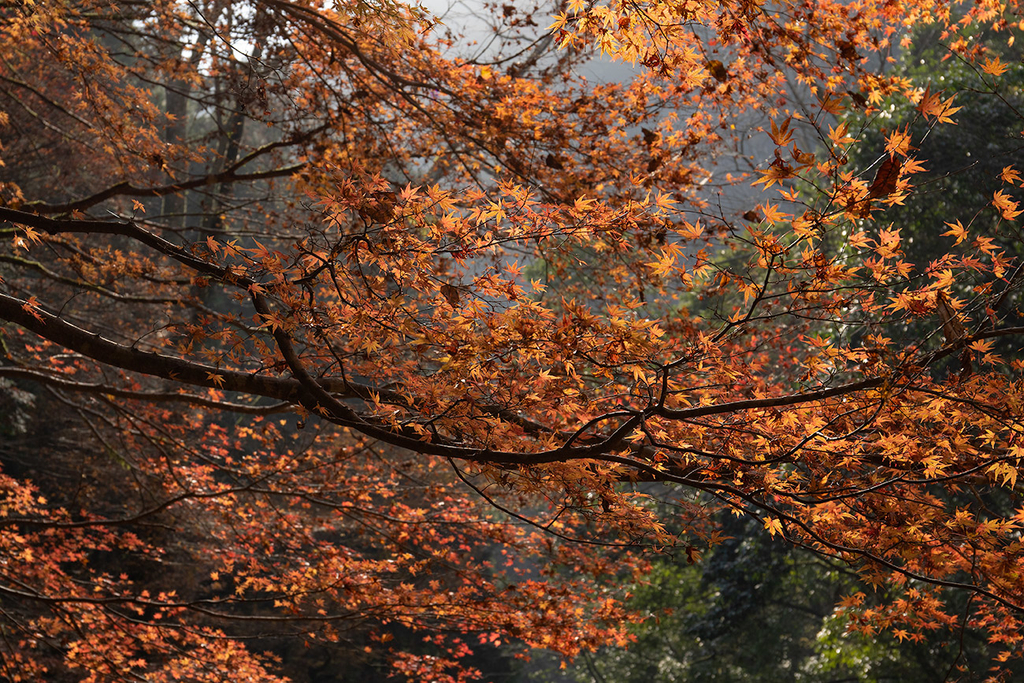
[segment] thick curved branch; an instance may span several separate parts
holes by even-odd
[[[101,383],[76,382],[56,375],[29,369],[14,367],[0,367],[0,377],[27,380],[49,385],[65,391],[107,396],[155,403],[170,402],[184,403],[237,413],[262,415],[289,412],[295,409],[295,404],[286,401],[265,405],[257,405],[218,400],[195,394],[167,391],[132,391]]]
[[[365,386],[357,390],[345,380],[313,378],[306,369],[287,332],[277,327],[270,331],[292,373],[292,378],[274,377],[223,368],[121,345],[78,327],[26,301],[0,293],[0,317],[88,357],[119,368],[187,384],[227,390],[301,404],[325,418],[391,444],[419,453],[499,465],[525,466],[580,459],[609,459],[628,446],[626,439],[648,417],[655,416],[673,420],[688,420],[706,416],[811,403],[878,388],[893,380],[889,376],[880,376],[832,387],[768,398],[734,401],[674,410],[658,403],[620,425],[608,435],[574,447],[571,439],[557,448],[537,452],[521,451],[497,451],[449,440],[428,441],[415,431],[362,416],[341,401],[347,398],[367,399],[377,391]],[[0,207],[0,220],[27,225],[51,234],[82,233],[122,235],[138,241],[200,273],[248,290],[258,313],[269,317],[270,308],[253,281],[220,265],[205,260],[131,221],[111,221],[56,219]],[[948,346],[918,360],[916,366],[926,366],[955,349]],[[977,338],[1015,333],[1018,328],[978,333]]]
[[[300,391],[299,383],[295,380],[230,370],[119,344],[81,328],[22,300],[0,293],[0,318],[16,324],[46,339],[94,360],[126,370],[191,385],[228,390],[290,402],[296,402]],[[331,384],[331,388],[344,391],[344,387]]]
[[[58,214],[87,209],[109,199],[120,196],[131,197],[162,197],[197,188],[228,182],[249,182],[291,176],[305,168],[307,164],[297,164],[272,170],[243,174],[239,174],[235,170],[243,164],[239,163],[224,171],[172,184],[153,187],[136,187],[126,180],[83,199],[61,204],[31,203],[24,206],[40,214]]]
[[[365,421],[339,399],[363,398],[372,392],[368,386],[354,392],[351,384],[342,380],[314,379],[306,373],[302,379],[275,377],[231,370],[121,345],[78,327],[54,315],[8,295],[0,294],[0,318],[16,324],[42,337],[97,361],[126,370],[188,384],[245,393],[304,405],[331,420],[353,427],[367,435],[415,452],[472,461],[509,465],[534,465],[578,459],[601,459],[637,467],[640,463],[615,457],[614,452],[621,449],[626,439],[641,422],[640,416],[627,421],[608,436],[583,446],[566,446],[539,452],[514,452],[475,448],[455,443],[433,443],[424,441],[411,431],[395,431],[378,423]],[[650,409],[649,414],[675,419],[690,419],[702,416],[800,404],[851,394],[885,384],[884,378],[874,378],[831,388],[779,397],[731,402],[678,410],[661,407]],[[300,359],[293,357],[292,362],[302,370]]]
[[[833,387],[813,391],[768,398],[743,400],[681,409],[674,409],[658,406],[650,410],[651,414],[670,419],[682,420],[699,418],[699,417],[764,408],[780,407],[812,402],[849,394],[882,386],[886,383],[887,377],[877,377]]]

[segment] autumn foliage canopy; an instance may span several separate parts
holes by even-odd
[[[994,645],[993,671],[1024,653],[1024,504],[1017,483],[1024,442],[1021,284],[1021,134],[1007,141],[1000,188],[974,219],[929,226],[942,251],[923,261],[907,257],[907,227],[879,218],[911,196],[929,161],[916,153],[929,130],[957,125],[957,95],[889,68],[925,26],[998,97],[1022,28],[1015,2],[914,0],[652,0],[480,6],[478,46],[423,8],[396,1],[214,0],[141,2],[5,0],[0,5],[0,413],[0,676],[16,680],[280,680],[281,641],[326,648],[335,642],[409,680],[472,680],[481,674],[473,658],[499,647],[548,649],[568,658],[605,644],[626,643],[635,614],[617,584],[638,579],[656,552],[685,552],[694,563],[721,539],[714,521],[723,513],[756,518],[770,536],[844,563],[887,592],[883,602],[857,592],[839,604],[853,629],[921,641],[937,628],[976,628]],[[609,82],[582,77],[597,54],[628,76]],[[855,120],[883,130],[884,146],[864,152]],[[886,128],[887,105],[911,102],[916,118]],[[769,150],[766,159],[737,152],[751,138]],[[15,447],[43,422],[50,438]]]

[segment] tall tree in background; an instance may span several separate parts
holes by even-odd
[[[30,448],[4,447],[0,511],[0,649],[9,679],[274,679],[283,672],[276,637],[316,644],[347,641],[410,680],[467,680],[488,675],[474,655],[508,641],[569,656],[625,638],[632,613],[611,587],[647,568],[641,550],[679,544],[693,555],[720,541],[714,513],[724,507],[756,521],[766,533],[850,566],[891,593],[880,605],[856,593],[842,602],[852,629],[921,641],[937,628],[981,630],[999,647],[997,661],[1019,656],[1024,598],[1017,476],[1021,445],[1021,363],[993,353],[995,339],[1019,339],[1021,268],[1002,243],[1017,234],[1020,173],[1008,163],[985,210],[1005,232],[980,234],[960,222],[948,227],[946,252],[926,266],[905,259],[900,226],[873,222],[882,207],[903,201],[923,167],[908,127],[889,130],[879,162],[866,172],[849,166],[857,141],[832,118],[846,107],[874,108],[887,97],[907,99],[928,125],[952,125],[955,96],[874,67],[894,49],[910,47],[906,26],[935,23],[955,54],[989,75],[995,93],[1008,63],[964,33],[979,24],[1011,41],[1015,5],[983,1],[959,10],[942,3],[563,3],[550,18],[537,8],[496,7],[496,41],[485,63],[457,57],[454,40],[425,11],[395,2],[331,4],[286,1],[114,4],[87,1],[0,4],[0,240],[3,429],[11,441],[36,433]],[[704,189],[714,155],[730,148],[735,117],[749,109],[765,112],[775,156],[750,180],[771,194],[733,220]],[[590,85],[574,69],[594,49],[639,66],[626,83]],[[63,416],[66,439],[44,438],[32,410]],[[795,78],[816,104],[796,109],[786,100],[786,78]],[[820,133],[823,150],[802,149],[793,140],[799,125]]]

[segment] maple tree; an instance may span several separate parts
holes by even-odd
[[[554,8],[495,6],[493,45],[476,59],[460,56],[458,39],[421,8],[389,0],[335,4],[283,0],[125,3],[81,0],[0,4],[0,317],[8,433],[21,433],[33,409],[72,414],[86,446],[41,448],[39,462],[5,458],[0,509],[0,649],[6,678],[169,679],[279,678],[275,657],[246,643],[267,631],[316,643],[362,639],[367,657],[384,655],[393,674],[426,681],[479,679],[472,654],[510,641],[571,657],[603,643],[625,641],[636,614],[613,588],[622,578],[643,576],[646,550],[676,546],[693,561],[722,538],[714,517],[722,508],[757,520],[767,534],[848,564],[894,596],[878,606],[856,592],[840,604],[852,629],[920,642],[936,627],[985,631],[1003,661],[1020,655],[1024,592],[1017,479],[1022,437],[1020,360],[998,355],[994,343],[1021,338],[1021,267],[1005,244],[1019,239],[1021,171],[1008,162],[979,220],[939,226],[947,251],[925,265],[906,259],[900,225],[876,222],[883,208],[905,201],[928,160],[914,156],[924,130],[956,124],[956,94],[877,67],[912,42],[908,27],[933,23],[955,57],[973,65],[996,94],[1011,62],[970,37],[977,26],[1014,45],[1017,5],[986,0],[962,7],[936,2],[564,2]],[[887,97],[910,101],[919,118],[889,131],[870,167],[849,164],[858,141],[838,115],[851,108],[877,113]],[[715,174],[711,161],[738,143],[737,116],[761,112],[774,155],[747,178]],[[590,84],[575,69],[595,50],[637,66],[627,82]],[[764,192],[736,214],[721,210],[716,196],[749,185]],[[964,611],[944,599],[951,588],[971,596]],[[65,466],[79,475],[73,488],[55,474]]]

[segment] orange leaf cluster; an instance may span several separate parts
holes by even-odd
[[[847,163],[861,135],[835,119],[845,108],[876,112],[884,98],[908,98],[923,126],[953,125],[953,98],[876,67],[910,26],[937,23],[961,56],[995,79],[1010,67],[967,48],[971,23],[1003,31],[1004,5],[980,0],[955,17],[942,2],[567,1],[558,7],[548,36],[525,6],[503,5],[487,55],[460,56],[459,41],[421,7],[400,2],[315,3],[296,0],[130,3],[75,0],[3,5],[0,23],[0,399],[24,391],[42,417],[0,419],[0,431],[40,441],[32,455],[0,453],[0,660],[11,681],[75,675],[87,680],[282,680],[288,663],[262,645],[290,635],[321,651],[347,647],[368,665],[411,680],[469,681],[482,675],[472,661],[502,648],[551,650],[569,658],[606,644],[626,644],[636,615],[618,585],[642,578],[649,554],[679,544],[693,562],[719,538],[714,517],[723,509],[763,520],[765,533],[851,565],[869,582],[892,589],[880,610],[852,597],[842,605],[856,630],[890,629],[901,642],[966,619],[1011,658],[1024,654],[1024,550],[1018,477],[1024,429],[1022,366],[994,344],[1020,338],[1021,265],[977,222],[933,227],[950,251],[927,265],[906,257],[913,235],[872,215],[907,198],[926,164],[914,156],[921,125],[891,129],[866,170]],[[1020,174],[1007,165],[987,211],[1015,225]],[[591,82],[578,74],[593,52],[633,65],[623,82]],[[723,171],[750,134],[769,150],[744,176]],[[967,618],[943,591],[970,593]]]

